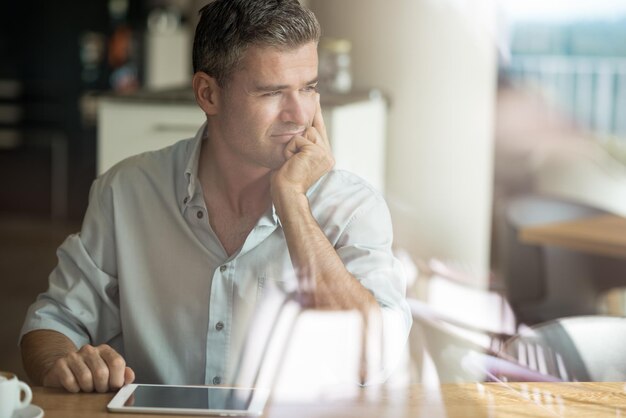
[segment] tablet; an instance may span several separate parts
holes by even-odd
[[[249,388],[204,386],[171,385],[130,384],[121,388],[108,405],[107,409],[112,412],[193,415],[217,415],[224,416],[261,415],[269,394],[267,390],[257,388],[253,389]]]

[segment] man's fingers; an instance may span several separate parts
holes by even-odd
[[[124,384],[128,384],[132,383],[135,379],[135,375],[134,371],[130,368],[129,367],[125,367],[124,376]]]
[[[319,93],[317,94],[316,109],[313,120],[312,125],[314,127],[321,133],[325,133],[326,131],[325,125],[323,120],[320,99],[320,95]]]
[[[96,391],[100,393],[103,393],[109,390],[109,379],[110,373],[107,365],[101,356],[100,349],[90,346],[84,346],[79,352],[82,356],[91,373],[93,381],[93,386]]]
[[[135,378],[134,372],[126,366],[126,362],[121,355],[108,345],[102,345],[96,348],[90,345],[85,345],[79,350],[57,360],[43,378],[43,385],[49,387],[62,387],[71,392],[94,392],[92,391],[104,392],[121,388],[125,384],[133,382]]]
[[[292,157],[298,151],[298,147],[296,141],[296,137],[293,137],[287,144],[284,149],[284,155],[286,159],[288,159]]]
[[[304,148],[311,145],[311,141],[301,136],[295,136],[286,144],[284,151],[285,158],[288,159],[292,157],[295,154],[299,152]]]
[[[67,361],[64,357],[55,362],[54,366],[47,372],[43,379],[43,385],[46,387],[59,387],[73,393],[79,392],[81,389],[73,373],[70,369]]]
[[[126,362],[117,352],[108,346],[99,346],[100,355],[108,368],[108,390],[116,390],[122,387],[125,382],[125,376]]]
[[[77,353],[72,353],[67,356],[67,364],[80,388],[81,391],[86,392],[93,392],[94,388],[94,381],[92,373],[89,366],[85,362],[82,356]]]
[[[330,144],[327,135],[325,124],[323,119],[320,99],[320,95],[318,92],[317,97],[316,109],[312,125],[317,131],[319,135],[322,139],[325,145],[330,149]]]

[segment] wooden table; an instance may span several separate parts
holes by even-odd
[[[599,217],[585,218],[572,221],[525,227],[520,230],[520,240],[525,243],[559,246],[565,248],[578,251],[600,255],[622,258],[626,258],[626,218],[614,215],[604,215]]]
[[[503,384],[493,383],[447,384],[428,389],[417,384],[402,388],[387,389],[383,386],[371,387],[364,389],[356,388],[340,397],[330,400],[320,400],[313,403],[282,402],[272,401],[267,407],[264,416],[268,418],[323,418],[327,417],[348,418],[420,418],[459,417],[466,418],[489,417],[619,417],[626,416],[626,383],[517,383]],[[33,403],[45,409],[45,418],[163,418],[163,415],[156,415],[107,413],[106,406],[113,394],[70,394],[59,390],[36,387],[33,391]]]

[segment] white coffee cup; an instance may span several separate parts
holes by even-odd
[[[15,374],[7,372],[0,372],[0,418],[11,418],[15,410],[18,410],[26,407],[31,403],[32,397],[32,392],[29,386],[25,383],[19,380]],[[24,396],[22,400],[22,392]]]

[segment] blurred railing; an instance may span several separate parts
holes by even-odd
[[[545,55],[514,55],[507,71],[512,79],[540,87],[543,91],[582,126],[600,136],[617,136],[626,142],[626,57],[592,57]]]

